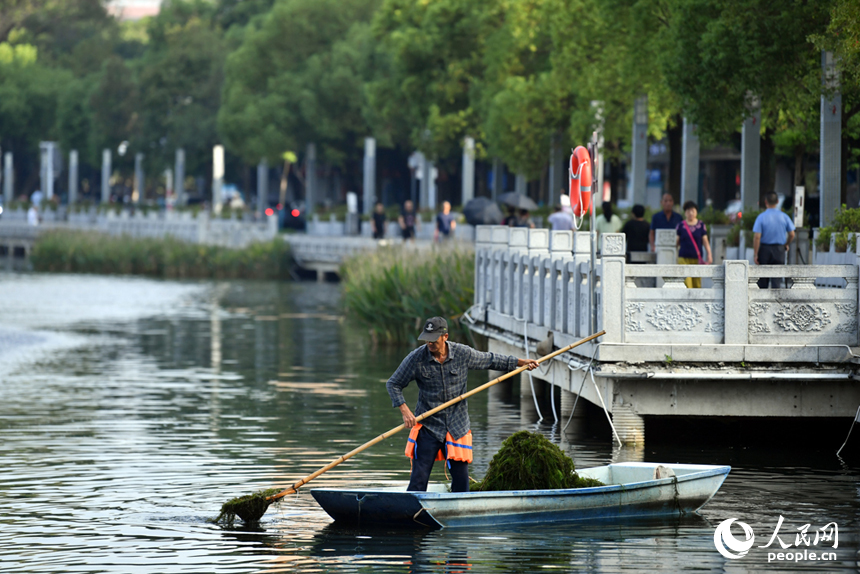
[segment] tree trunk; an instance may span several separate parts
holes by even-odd
[[[667,135],[669,150],[669,159],[667,187],[666,192],[671,194],[677,204],[680,202],[681,194],[681,188],[683,133],[683,119],[681,115],[677,114],[674,119],[675,124],[667,129]]]
[[[805,145],[800,145],[795,148],[794,184],[795,187],[804,186],[805,176],[804,162],[805,158]]]

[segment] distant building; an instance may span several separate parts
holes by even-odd
[[[162,0],[111,0],[107,5],[108,12],[113,15],[122,20],[137,20],[145,17],[157,15],[159,13]]]

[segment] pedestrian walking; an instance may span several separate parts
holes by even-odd
[[[662,211],[654,214],[652,217],[649,238],[650,247],[652,252],[655,251],[655,231],[659,229],[669,229],[676,230],[679,224],[683,221],[683,217],[674,211],[674,200],[671,194],[667,193],[662,196],[661,203]]]
[[[703,222],[697,219],[697,206],[693,201],[688,201],[683,205],[685,217],[676,230],[676,247],[679,248],[678,263],[683,265],[712,264],[712,254],[707,233],[707,228]],[[685,282],[686,288],[701,288],[701,277],[686,277]]]
[[[598,246],[600,245],[600,235],[603,233],[618,233],[622,228],[622,223],[618,215],[614,214],[611,202],[605,201],[602,205],[602,215],[595,219],[595,227],[597,234],[596,238]]]
[[[795,227],[790,217],[778,208],[779,200],[777,193],[770,192],[766,195],[765,202],[767,209],[757,216],[753,228],[753,235],[754,261],[756,265],[784,265],[786,261],[786,253],[795,237]],[[764,278],[758,280],[758,288],[781,288],[783,284],[783,278]]]
[[[452,238],[456,228],[456,222],[453,215],[451,213],[451,203],[445,200],[442,204],[442,208],[441,212],[437,214],[436,223],[436,228],[434,234],[434,241],[437,242],[443,241]]]
[[[548,218],[548,222],[550,223],[552,231],[567,231],[573,229],[573,219],[572,214],[563,211],[563,206],[559,204],[554,207],[554,211]]]
[[[400,216],[398,218],[398,222],[401,228],[401,231],[404,242],[410,240],[414,243],[415,239],[417,220],[413,202],[410,200],[405,200]]]
[[[371,220],[372,232],[373,239],[383,239],[385,235],[386,217],[384,206],[381,202],[376,202]]]
[[[627,255],[627,261],[630,262],[630,252],[646,252],[649,250],[650,226],[644,219],[645,207],[639,204],[635,204],[632,209],[632,219],[625,223],[621,231],[626,235]],[[642,263],[641,261],[636,263]]]

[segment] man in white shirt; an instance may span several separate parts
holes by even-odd
[[[39,219],[38,208],[36,204],[32,204],[28,211],[27,216],[28,225],[33,226],[39,226]]]
[[[573,230],[573,219],[571,214],[564,212],[561,205],[556,205],[553,212],[548,218],[552,230]]]

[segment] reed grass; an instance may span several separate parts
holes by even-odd
[[[342,267],[343,299],[348,316],[370,329],[380,340],[393,343],[414,342],[426,318],[437,316],[446,317],[452,338],[462,340],[465,333],[457,320],[472,304],[474,292],[474,251],[465,248],[436,249],[425,251],[417,251],[403,247],[379,248],[374,253],[363,253],[345,261]]]
[[[59,230],[41,234],[34,245],[30,258],[35,271],[52,272],[142,275],[161,278],[276,279],[288,277],[291,263],[289,249],[283,239],[277,238],[267,242],[252,244],[242,249],[187,243],[169,236],[162,238],[133,238],[129,236],[110,236],[101,233]]]

